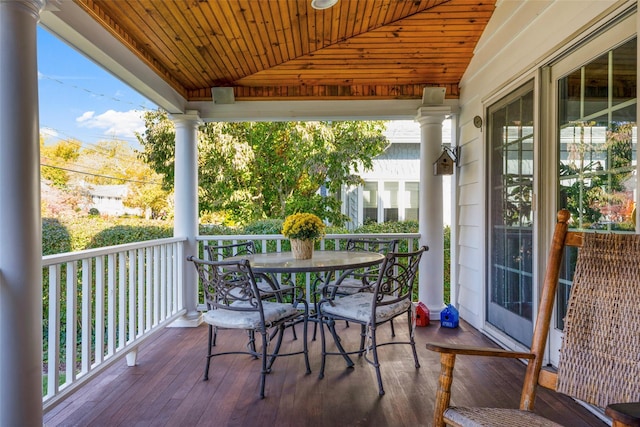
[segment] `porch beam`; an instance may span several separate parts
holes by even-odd
[[[433,172],[433,164],[442,153],[442,125],[447,116],[451,114],[451,107],[442,105],[438,106],[419,108],[415,120],[419,122],[421,131],[420,154],[420,178],[419,219],[420,245],[427,245],[430,249],[423,254],[420,262],[419,287],[418,291],[419,301],[423,302],[429,310],[431,319],[436,320],[440,319],[440,312],[445,308],[444,301],[444,259],[443,208],[443,185],[441,176],[435,176]]]
[[[40,11],[44,6],[44,0],[0,0],[0,125],[0,426],[34,426],[42,424],[42,248],[41,238],[38,94],[36,28]]]

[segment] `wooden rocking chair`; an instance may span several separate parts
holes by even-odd
[[[449,425],[456,426],[559,426],[534,413],[534,403],[538,384],[599,407],[606,408],[605,413],[613,419],[613,426],[640,426],[640,403],[640,385],[640,235],[627,234],[567,232],[567,224],[570,214],[565,210],[558,212],[558,222],[555,228],[530,352],[516,352],[498,349],[431,343],[426,345],[428,349],[441,353],[441,369],[434,413],[434,427]],[[519,409],[450,407],[451,389],[456,355],[505,357],[528,360]],[[557,372],[541,369],[557,287],[562,256],[565,246],[579,247],[571,294],[565,320],[564,335]]]

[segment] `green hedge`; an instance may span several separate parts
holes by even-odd
[[[45,218],[42,222],[42,229],[43,255],[47,255],[122,244],[171,237],[173,236],[173,227],[162,221],[150,220],[144,220],[136,218],[129,218],[107,219],[92,216],[67,220],[60,220]]]

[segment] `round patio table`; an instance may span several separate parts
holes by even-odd
[[[321,251],[314,251],[311,259],[302,260],[294,258],[292,252],[259,253],[233,256],[225,260],[230,261],[249,260],[250,266],[253,271],[268,278],[272,286],[281,286],[275,276],[279,274],[288,275],[295,273],[316,273],[317,277],[309,290],[313,298],[312,304],[316,307],[316,289],[318,284],[328,284],[336,270],[343,272],[336,280],[337,284],[354,269],[369,267],[382,263],[385,257],[381,253],[362,251]],[[330,331],[333,336],[337,346],[348,364],[353,364],[341,345],[334,328],[330,327]],[[317,324],[321,321],[316,316],[317,310],[308,318]],[[290,277],[286,277],[286,285],[290,285]],[[315,340],[316,330],[314,326],[313,340]]]
[[[257,254],[235,256],[227,258],[228,261],[248,259],[253,272],[261,273],[269,273],[276,274],[281,273],[332,272],[344,270],[349,270],[367,267],[382,263],[384,255],[375,252],[341,251],[314,251],[311,259],[301,260],[294,258],[292,252],[256,253]]]

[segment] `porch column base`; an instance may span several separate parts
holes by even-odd
[[[430,320],[435,321],[440,321],[440,314],[446,307],[446,305],[442,304],[432,305],[426,304],[429,311],[429,316]]]
[[[185,314],[185,315],[177,319],[168,325],[167,327],[172,328],[192,328],[197,327],[203,323],[203,316],[200,312],[196,316]]]

